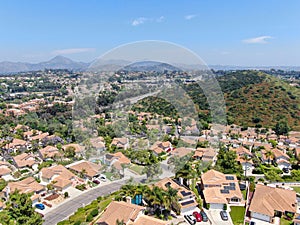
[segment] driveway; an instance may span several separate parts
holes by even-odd
[[[227,212],[228,216],[228,221],[226,221],[222,220],[221,216],[220,215],[220,211],[222,210],[216,210],[210,209],[212,210],[205,210],[205,211],[207,214],[209,218],[209,219],[212,223],[212,225],[233,225],[233,223],[230,216],[229,212]]]

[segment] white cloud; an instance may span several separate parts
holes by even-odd
[[[133,26],[137,26],[143,24],[147,22],[155,22],[159,23],[163,21],[166,18],[163,16],[161,16],[157,18],[152,18],[140,17],[136,19],[133,20],[131,24]]]
[[[270,36],[258,36],[260,37],[256,37],[243,40],[244,43],[253,44],[264,44],[268,43],[268,40],[274,38]]]
[[[164,16],[160,16],[160,17],[156,19],[157,20],[155,21],[159,23],[164,21],[165,17]]]
[[[137,26],[142,24],[149,19],[146,18],[144,17],[140,17],[138,18],[134,20],[133,19],[132,26]]]
[[[187,15],[183,18],[185,18],[185,20],[190,20],[198,16],[194,14],[189,14],[191,15]]]

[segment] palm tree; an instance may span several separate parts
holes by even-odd
[[[267,150],[269,151],[266,151],[265,156],[266,156],[268,160],[268,164],[270,164],[271,160],[270,162],[271,158],[273,159],[274,157],[274,153],[270,150]]]
[[[116,225],[125,225],[125,224],[124,220],[121,220],[117,219],[116,221]]]
[[[87,172],[86,169],[83,168],[80,173],[80,177],[83,178],[85,177]]]
[[[180,213],[180,207],[178,202],[179,198],[178,195],[178,191],[170,187],[168,187],[167,194],[167,199],[169,199],[170,203],[169,207],[170,206],[169,210],[173,209],[176,213]]]
[[[187,186],[189,186],[190,182],[190,179],[194,178],[196,176],[195,173],[196,173],[192,167],[193,166],[189,163],[186,163],[181,169],[176,172],[176,178],[183,179],[183,184],[185,180]]]

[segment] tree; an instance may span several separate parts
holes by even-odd
[[[267,150],[269,151],[266,151],[265,156],[266,156],[268,160],[268,164],[270,164],[272,158],[273,159],[274,158],[274,154],[271,150]]]
[[[68,198],[69,197],[69,193],[68,192],[64,192],[64,198]]]
[[[162,171],[161,167],[159,163],[150,165],[144,167],[143,172],[144,174],[145,172],[148,180],[152,180],[154,178],[159,176],[162,172]]]
[[[265,178],[270,181],[272,182],[273,181],[281,181],[283,180],[277,172],[273,169],[274,170],[270,170],[266,173],[265,174]]]
[[[241,165],[237,162],[237,156],[235,151],[227,151],[224,149],[220,149],[217,160],[215,169],[226,174],[243,174],[243,170]]]
[[[43,221],[41,216],[37,213],[35,211],[33,207],[32,206],[32,202],[30,198],[30,194],[20,193],[16,191],[10,194],[10,196],[6,209],[8,212],[9,217],[10,215],[10,220],[12,220],[16,223],[13,224],[20,225],[33,225],[31,224],[38,225],[42,225]]]
[[[75,147],[71,146],[68,146],[65,150],[65,154],[64,152],[65,157],[69,158],[73,158],[75,155]]]
[[[282,121],[277,122],[274,129],[275,133],[279,136],[280,135],[288,135],[288,133],[290,129],[286,120],[282,120]]]

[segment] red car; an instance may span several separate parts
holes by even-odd
[[[194,213],[193,211],[193,216],[195,217],[197,222],[201,222],[202,221],[202,217],[201,214],[195,211]]]

